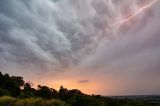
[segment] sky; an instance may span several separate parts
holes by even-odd
[[[149,95],[153,94],[157,95],[160,94],[160,10],[160,0],[1,0],[0,7],[0,69],[2,73],[8,73],[11,75],[23,76],[25,81],[31,81],[35,86],[39,84],[44,85],[58,89],[62,85],[69,89],[79,89],[88,94],[113,95]]]

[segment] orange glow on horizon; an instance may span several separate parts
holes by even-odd
[[[57,90],[59,90],[60,86],[64,86],[62,87],[66,88],[70,90],[73,89],[77,89],[83,92],[83,93],[90,94],[96,94],[98,89],[99,89],[100,85],[94,82],[82,83],[78,83],[76,79],[63,79],[61,80],[50,81],[52,80],[46,80],[42,82],[37,81],[39,82],[34,82],[34,86],[33,87],[37,89],[38,84],[39,85],[46,86],[53,88]]]

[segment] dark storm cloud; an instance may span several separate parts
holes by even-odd
[[[94,7],[92,1],[74,1],[70,0],[62,1],[64,0],[57,1],[45,0],[47,1],[29,0],[28,1],[22,0],[14,1],[8,0],[6,1],[2,0],[0,6],[0,32],[1,36],[0,37],[1,43],[0,48],[1,46],[1,60],[7,63],[16,63],[17,65],[16,69],[19,65],[22,66],[29,66],[30,63],[34,67],[40,67],[45,69],[43,70],[50,70],[50,69],[54,70],[66,68],[77,64],[81,61],[83,57],[87,56],[97,43],[96,39],[103,34],[97,34],[102,32],[108,25],[103,23],[107,21],[99,16],[96,4]]]

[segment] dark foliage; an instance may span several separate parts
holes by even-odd
[[[55,89],[47,87],[48,86],[42,86],[38,85],[38,87],[36,95],[45,99],[59,98],[58,97],[58,93]]]
[[[11,77],[7,74],[3,75],[0,71],[0,88],[5,90],[11,94],[11,96],[12,96],[16,97],[20,95],[20,90],[21,92],[20,87],[23,86],[24,82],[22,77],[13,76]]]

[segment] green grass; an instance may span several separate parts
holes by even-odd
[[[41,98],[33,98],[21,99],[17,99],[7,96],[2,96],[4,97],[0,97],[0,106],[66,106],[64,102],[59,100],[51,99],[53,100],[45,100]]]
[[[17,99],[7,96],[2,96],[4,97],[0,97],[0,106],[14,106],[14,104],[17,100]]]

